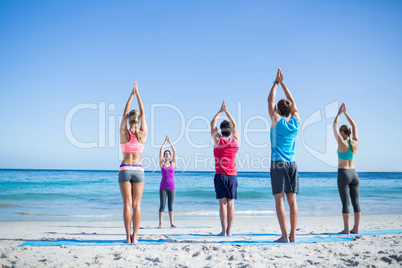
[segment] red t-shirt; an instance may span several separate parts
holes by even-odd
[[[216,174],[237,175],[236,160],[236,156],[238,149],[237,140],[232,136],[228,142],[225,137],[221,136],[217,146],[214,148],[215,166]]]

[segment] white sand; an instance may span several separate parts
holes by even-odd
[[[142,267],[156,266],[161,267],[291,267],[312,266],[325,267],[332,266],[343,267],[348,266],[371,267],[402,267],[402,234],[387,235],[357,236],[355,241],[344,242],[292,244],[261,246],[249,246],[241,247],[216,243],[222,239],[208,238],[188,240],[179,240],[169,239],[161,245],[93,246],[16,247],[26,241],[37,240],[71,239],[92,240],[125,240],[124,230],[121,222],[84,222],[0,222],[0,266],[5,267]],[[163,234],[184,234],[195,233],[206,234],[211,233],[215,234],[220,231],[219,220],[215,219],[176,221],[177,226],[212,226],[208,229],[148,229],[140,230],[140,239],[154,239],[165,238]],[[304,237],[322,233],[340,231],[342,226],[341,214],[339,217],[299,217],[298,236]],[[269,218],[236,218],[233,233],[279,233],[279,226],[275,217]],[[402,215],[390,216],[362,216],[361,230],[396,229],[402,229]],[[242,237],[243,240],[251,240],[274,239],[274,237]],[[140,226],[156,226],[156,222],[149,222],[143,221]],[[238,236],[224,240],[239,240]]]

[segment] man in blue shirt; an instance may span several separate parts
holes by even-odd
[[[280,67],[268,97],[268,107],[269,115],[272,121],[270,133],[271,145],[271,166],[270,170],[271,178],[271,184],[276,206],[276,211],[281,230],[282,236],[274,242],[296,242],[296,230],[298,215],[298,208],[296,200],[296,195],[299,190],[299,178],[294,154],[295,146],[295,140],[299,130],[300,124],[300,116],[295,102],[290,92],[284,82],[284,77]],[[285,198],[285,192],[290,208],[290,216],[291,230],[288,238],[286,224],[286,214],[284,206]],[[285,93],[286,99],[281,99],[276,106],[275,104],[276,90],[279,83]]]

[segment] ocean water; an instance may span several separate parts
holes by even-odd
[[[118,171],[85,171],[63,170],[0,170],[0,221],[8,221],[51,220],[60,221],[122,220],[122,200],[117,180]],[[218,217],[218,202],[215,197],[213,181],[214,172],[187,172],[175,171],[176,194],[174,208],[176,218],[191,218]],[[360,203],[363,215],[373,215],[402,214],[402,173],[373,173],[359,172],[360,180]],[[300,172],[300,193],[298,194],[299,216],[326,216],[341,215],[341,204],[337,190],[336,173],[308,172]],[[238,198],[235,203],[236,217],[275,217],[274,199],[271,190],[269,172],[238,172]],[[145,172],[146,182],[142,202],[142,219],[158,221],[160,172]]]

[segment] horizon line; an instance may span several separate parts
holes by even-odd
[[[32,168],[0,168],[0,170],[23,170],[30,171],[28,170],[37,171],[102,171],[113,172],[117,172],[120,170],[98,169],[54,169],[36,168],[38,169]],[[402,173],[402,171],[359,171],[357,172],[372,173]],[[174,170],[177,172],[191,172],[210,173],[214,173],[215,171],[209,171],[187,170],[186,171],[180,170]],[[337,173],[337,171],[300,171],[298,172],[313,173]],[[244,170],[246,171],[238,171],[236,172],[259,173],[267,173],[271,172],[269,170],[265,171],[250,171]],[[159,170],[143,170],[146,172],[162,172]]]

